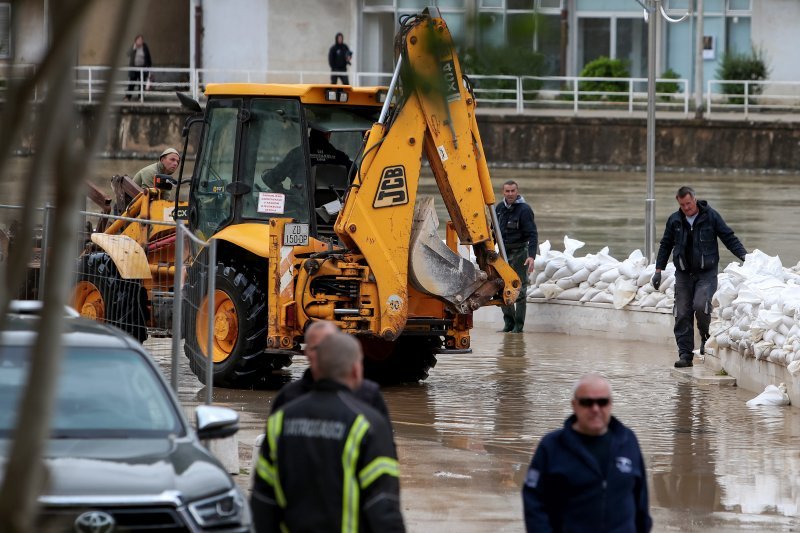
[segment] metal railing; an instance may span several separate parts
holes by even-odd
[[[474,88],[480,112],[490,109],[502,109],[518,114],[549,109],[575,113],[602,110],[632,113],[647,112],[647,78],[615,78],[556,76],[467,75]],[[207,84],[229,82],[258,83],[331,83],[331,72],[327,70],[290,70],[200,69],[154,67],[147,69],[125,67],[113,90],[120,98],[155,105],[175,105],[174,91],[186,92],[201,101]],[[709,80],[704,98],[708,112],[735,112],[747,114],[756,111],[800,112],[800,81],[737,81]],[[78,102],[96,103],[109,84],[110,67],[105,66],[77,66],[75,70],[75,95]],[[658,111],[673,111],[689,116],[691,94],[688,80],[657,78],[657,106]],[[0,99],[4,98],[9,82],[35,73],[36,65],[13,65],[0,70]],[[354,86],[386,85],[392,77],[390,72],[345,72]],[[591,82],[616,84],[613,89],[598,90],[586,87]],[[35,98],[40,100],[46,89],[37,88]],[[658,90],[671,84],[671,91]]]
[[[796,112],[800,110],[800,82],[792,81],[773,81],[765,80],[761,81],[743,80],[709,80],[707,84],[706,101],[706,108],[709,115],[714,109],[743,112],[747,117],[752,110],[758,112],[767,111]]]

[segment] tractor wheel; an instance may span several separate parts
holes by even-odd
[[[243,265],[236,263],[225,265],[218,263],[216,269],[214,305],[214,327],[212,343],[213,369],[213,385],[228,388],[250,388],[258,380],[272,370],[262,356],[266,345],[267,325],[267,301],[266,292],[256,276]],[[186,291],[187,300],[184,325],[185,353],[190,362],[190,368],[202,383],[206,383],[208,335],[208,305],[206,273],[198,267],[203,262],[196,262],[194,267],[190,269]]]
[[[415,382],[426,379],[429,371],[436,363],[436,351],[441,344],[439,337],[409,336],[401,336],[397,341],[391,342],[375,337],[365,337],[359,338],[364,352],[364,369],[366,377],[382,384],[393,384]]]
[[[79,258],[77,268],[78,275],[72,298],[72,305],[83,317],[111,324],[126,332],[141,342],[147,339],[146,317],[147,309],[146,292],[139,280],[127,280],[122,278],[110,256],[102,251],[85,255]]]

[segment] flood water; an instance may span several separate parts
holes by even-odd
[[[570,412],[571,385],[584,373],[597,370],[608,377],[614,390],[613,414],[636,432],[646,461],[654,531],[796,531],[800,524],[800,410],[792,407],[746,407],[745,402],[757,394],[733,387],[703,386],[682,382],[670,374],[674,355],[672,348],[627,340],[603,340],[544,333],[502,334],[483,324],[473,330],[473,354],[442,356],[427,380],[418,384],[383,388],[394,426],[401,467],[402,504],[408,529],[419,532],[476,531],[523,531],[520,489],[532,452],[543,435],[561,426]],[[251,444],[262,430],[275,391],[238,391],[215,389],[214,402],[234,408],[242,417],[239,442],[242,473],[236,478],[248,490]],[[180,396],[188,409],[205,399],[205,390],[181,361]],[[306,365],[301,356],[287,372],[287,379],[300,376]],[[167,371],[167,355],[158,357]]]
[[[534,208],[540,242],[549,239],[554,249],[563,250],[564,235],[587,243],[576,255],[595,253],[605,246],[610,246],[610,255],[621,260],[637,249],[644,251],[646,176],[644,172],[590,172],[586,171],[493,169],[491,173],[498,202],[501,198],[502,183],[510,178],[516,180],[524,197]],[[681,185],[694,187],[699,198],[707,200],[720,213],[749,251],[757,248],[770,255],[778,255],[785,266],[793,266],[800,261],[800,234],[791,227],[800,219],[800,175],[736,175],[659,173],[655,177],[656,218],[655,223],[656,245],[660,240],[667,217],[678,208],[674,195]],[[100,159],[95,162],[90,180],[110,194],[110,177],[115,174],[133,174],[151,161],[112,159]],[[10,174],[0,181],[0,204],[18,202],[21,188],[12,184],[18,183],[29,158],[14,158]],[[436,196],[442,232],[447,215],[429,170],[425,169],[418,194]],[[736,259],[723,249],[722,264]],[[187,174],[193,163],[187,162]]]
[[[800,522],[800,411],[795,407],[746,407],[744,402],[757,394],[732,387],[703,386],[681,382],[671,374],[675,348],[638,342],[633,331],[629,339],[607,340],[544,333],[502,334],[484,325],[473,329],[473,354],[442,356],[425,383],[384,389],[393,422],[400,459],[403,511],[409,531],[523,531],[520,489],[531,454],[544,434],[561,426],[570,409],[571,385],[583,373],[596,370],[609,377],[614,389],[614,414],[637,433],[646,460],[654,531],[798,531]],[[535,210],[540,240],[550,239],[555,249],[562,250],[564,235],[587,242],[578,254],[593,253],[605,246],[620,260],[644,244],[645,173],[493,170],[497,192],[504,180],[514,178]],[[676,208],[674,193],[680,185],[691,185],[721,213],[747,247],[780,256],[786,267],[800,261],[800,241],[795,226],[800,217],[799,176],[735,176],[662,174],[656,178],[657,207],[656,240],[660,239],[666,217]],[[214,402],[237,409],[241,417],[239,444],[242,473],[236,477],[239,485],[249,488],[251,442],[261,433],[275,390],[239,391],[215,389]],[[204,399],[205,391],[181,358],[179,397],[188,411]],[[114,173],[132,174],[147,162],[103,160],[95,167],[94,180],[102,184]],[[169,368],[168,339],[146,342],[166,372]],[[286,380],[298,377],[306,366],[301,356],[286,373]],[[432,195],[435,186],[426,178],[419,192]]]

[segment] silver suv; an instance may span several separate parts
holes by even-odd
[[[251,519],[246,499],[216,458],[199,441],[229,436],[238,431],[238,415],[231,409],[201,405],[196,411],[196,433],[186,421],[177,400],[154,363],[138,342],[114,327],[68,316],[62,340],[64,351],[59,377],[55,410],[45,454],[50,484],[40,498],[42,504],[35,531],[111,532],[116,531],[251,531]],[[30,351],[36,336],[38,313],[26,311],[9,315],[8,328],[0,333],[0,475],[11,446],[19,402],[29,368]]]

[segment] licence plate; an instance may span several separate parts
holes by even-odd
[[[309,237],[309,224],[293,223],[287,223],[284,228],[284,239],[283,246],[301,246],[308,245]]]

